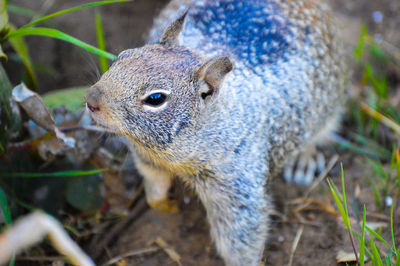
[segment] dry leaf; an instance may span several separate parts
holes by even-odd
[[[57,128],[49,110],[42,100],[42,98],[36,93],[27,88],[25,84],[22,83],[13,89],[12,96],[15,101],[22,107],[30,118],[38,125],[50,132],[55,133],[56,137],[69,147],[75,147],[75,139],[68,137]]]

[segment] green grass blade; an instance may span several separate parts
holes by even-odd
[[[105,51],[106,50],[105,43],[104,31],[102,25],[101,16],[97,9],[96,11],[95,17],[96,27],[96,31],[98,48]],[[107,59],[103,56],[99,56],[99,63],[101,72],[104,73],[108,70],[109,67]]]
[[[15,177],[30,178],[51,177],[65,177],[84,176],[91,175],[106,171],[108,169],[93,169],[95,170],[83,171],[66,171],[50,173],[19,173],[1,174],[0,177]]]
[[[382,163],[371,160],[367,158],[368,163],[372,166],[375,173],[376,174],[380,177],[382,177],[386,180],[388,179],[388,175],[384,169]]]
[[[8,205],[6,196],[4,191],[0,186],[0,205],[5,221],[5,222],[7,226],[11,225],[12,222],[11,213]]]
[[[396,160],[394,165],[394,169],[395,167],[397,172],[396,178],[397,176],[397,186],[400,194],[400,153],[399,149],[396,148],[396,150],[395,154]]]
[[[366,208],[364,204],[363,214],[362,227],[362,233],[360,241],[360,247],[359,254],[360,266],[364,266],[364,262],[365,258],[364,256],[365,250],[365,231],[366,213]]]
[[[397,253],[396,257],[397,255],[396,259],[395,266],[400,266],[400,246],[397,250],[396,255]]]
[[[394,144],[393,146],[391,158],[391,169],[395,169],[396,163],[396,147]]]
[[[8,39],[10,44],[14,50],[21,60],[24,67],[27,75],[27,79],[26,83],[30,88],[35,89],[37,86],[37,80],[31,58],[26,44],[22,36],[15,36]],[[15,32],[15,29],[12,25],[10,33]]]
[[[12,224],[11,212],[8,205],[6,196],[4,191],[0,186],[0,204],[1,210],[2,210],[6,225],[9,226]],[[15,264],[15,255],[13,255],[9,264],[9,266],[14,266]]]
[[[383,207],[382,201],[377,188],[374,181],[372,180],[369,181],[369,182],[373,191],[373,194],[377,205],[379,209],[382,209]]]
[[[343,194],[342,198],[345,212],[347,217],[349,217],[348,212],[346,199],[345,188],[344,175],[343,166],[341,162],[341,173],[342,189],[342,196]],[[350,229],[350,222],[349,225],[348,229]]]
[[[330,180],[328,180],[328,184],[332,193],[332,194],[334,197],[335,201],[340,213],[343,220],[346,226],[346,228],[350,230],[350,224],[347,214],[346,216],[346,212],[339,198],[339,197],[336,192],[333,188],[332,184],[331,184]]]
[[[362,147],[360,147],[341,137],[337,135],[336,135],[332,137],[333,141],[334,141],[343,149],[349,150],[355,153],[356,153],[370,157],[375,159],[384,158],[386,159],[388,157],[381,157],[384,156],[374,151],[372,151]]]
[[[58,16],[84,8],[97,6],[110,4],[114,3],[127,2],[127,0],[110,0],[108,1],[102,1],[90,3],[85,4],[71,8],[56,12],[38,19],[27,24],[21,27],[22,28],[26,28],[31,27],[37,24],[55,17]]]
[[[371,237],[370,243],[371,251],[373,255],[372,260],[374,265],[383,266],[383,264],[381,258],[379,254],[379,252],[372,238]]]
[[[9,28],[8,23],[8,14],[6,8],[6,2],[7,1],[3,0],[1,1],[0,2],[0,36],[4,36],[8,31]]]
[[[365,229],[372,235],[377,239],[381,241],[383,243],[388,247],[391,248],[391,245],[385,240],[377,233],[372,229],[367,226],[365,226]]]
[[[356,134],[351,134],[355,141],[360,144],[364,147],[369,147],[367,148],[374,152],[375,152],[380,155],[378,156],[381,158],[385,158],[389,159],[392,156],[390,150],[389,152],[386,148],[382,147],[374,141],[373,140],[359,134],[355,133]]]
[[[400,255],[398,254],[397,254],[394,235],[393,217],[393,204],[394,206],[393,202],[391,205],[390,218],[391,233],[392,241],[392,249],[396,256]]]
[[[362,56],[364,52],[365,43],[365,39],[368,35],[368,33],[366,25],[363,25],[361,29],[361,31],[358,43],[355,49],[354,50],[354,57],[356,58],[357,62],[360,62],[362,58]]]
[[[29,9],[24,8],[19,6],[8,4],[7,7],[7,11],[10,12],[22,15],[29,18],[32,18],[40,16],[40,14],[36,12]]]
[[[105,57],[111,60],[115,60],[116,56],[112,54],[105,51],[99,49],[78,39],[60,31],[55,29],[47,28],[21,28],[8,34],[5,38],[14,38],[18,37],[36,35],[40,36],[44,36],[58,39],[66,41],[71,43],[84,49],[88,51]]]
[[[372,262],[373,260],[373,255],[367,248],[365,249],[366,253]]]

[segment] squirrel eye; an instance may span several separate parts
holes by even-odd
[[[144,98],[143,103],[154,107],[159,106],[164,103],[167,97],[165,94],[159,92],[149,95],[145,100]]]

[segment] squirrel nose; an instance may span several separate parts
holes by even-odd
[[[98,111],[100,110],[98,100],[101,94],[101,92],[99,88],[97,87],[90,87],[85,97],[86,101],[87,108],[92,112]]]

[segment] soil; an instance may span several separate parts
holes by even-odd
[[[268,265],[288,265],[291,256],[293,243],[297,233],[303,231],[294,254],[292,265],[337,265],[336,258],[339,251],[353,252],[347,232],[338,216],[336,206],[326,184],[322,183],[309,195],[304,195],[308,188],[285,183],[279,178],[272,181],[270,190],[273,196],[276,212],[272,215],[270,235],[264,251],[263,264]],[[208,226],[204,209],[192,192],[178,184],[175,194],[180,206],[180,212],[175,214],[165,214],[149,209],[127,226],[104,254],[99,263],[128,252],[137,251],[156,246],[153,241],[160,237],[181,256],[182,265],[223,265],[210,239]],[[39,92],[91,84],[96,80],[97,58],[64,42],[40,37],[26,38],[34,61],[38,66]],[[350,56],[358,39],[360,26],[365,23],[373,34],[382,36],[388,42],[400,48],[400,35],[398,31],[400,24],[400,1],[396,0],[329,0],[334,11]],[[108,50],[115,54],[124,49],[142,45],[146,34],[152,23],[153,18],[168,1],[162,0],[137,0],[129,3],[117,4],[99,8],[102,15]],[[365,203],[371,221],[388,222],[376,214],[381,212],[376,208],[371,188],[365,180],[372,175],[371,169],[366,166],[366,159],[353,154],[341,153],[339,160],[345,169],[346,187],[352,206],[362,207]],[[51,25],[91,44],[96,44],[94,20],[94,10],[90,8],[54,19]],[[125,258],[126,265],[176,265],[162,248],[148,253],[144,251],[135,256]],[[45,4],[51,4],[48,13],[76,5],[76,1],[61,0],[55,1],[33,1],[15,0],[11,3],[40,11]],[[16,84],[23,74],[18,72],[19,64],[11,60],[6,67],[12,75],[12,81]],[[329,175],[337,185],[340,184],[340,169],[337,163]],[[384,17],[381,23],[374,22],[372,14],[378,11]],[[24,17],[14,16],[12,21],[17,25],[21,25],[27,21]],[[383,228],[383,235],[390,240],[388,228]],[[400,219],[396,218],[394,228],[400,228]],[[334,152],[330,149],[326,152],[330,157]],[[394,217],[400,217],[399,208]],[[355,207],[351,213],[359,214]],[[389,212],[385,209],[386,218]]]

